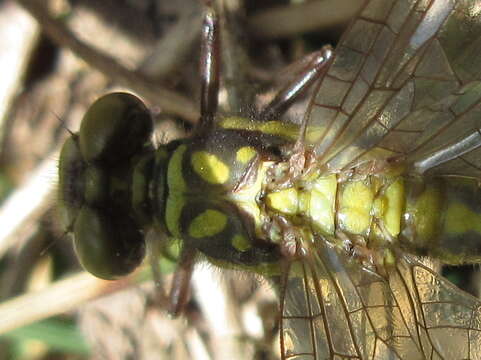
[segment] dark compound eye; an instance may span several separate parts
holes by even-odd
[[[76,252],[83,267],[94,275],[106,279],[114,279],[132,272],[143,260],[145,253],[145,245],[139,219],[135,219],[133,206],[139,208],[143,206],[147,196],[145,175],[142,169],[151,167],[143,165],[134,177],[131,162],[134,156],[144,154],[143,148],[149,140],[152,130],[152,121],[148,110],[139,98],[125,93],[112,93],[99,98],[89,109],[83,119],[79,133],[70,137],[63,146],[59,164],[59,184],[60,212],[65,231],[73,233]],[[145,160],[140,164],[152,162]]]
[[[100,210],[85,205],[80,211],[76,219],[74,227],[74,239],[75,249],[80,262],[85,269],[97,277],[109,280],[121,277],[133,271],[142,261],[145,255],[145,245],[143,233],[138,228],[135,222],[127,215],[120,210],[116,209]]]
[[[84,158],[88,162],[115,164],[124,161],[137,153],[149,138],[151,136],[153,125],[149,111],[140,99],[133,95],[125,93],[111,93],[100,98],[89,108],[82,121],[79,136],[79,145]]]

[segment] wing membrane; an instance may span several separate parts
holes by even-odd
[[[397,300],[403,314],[410,314],[408,310],[413,310],[412,316],[419,334],[424,334],[421,338],[425,358],[452,359],[478,359],[481,355],[481,330],[480,316],[481,304],[479,300],[461,291],[453,285],[413,258],[405,256],[397,265],[396,274],[390,274],[389,281],[391,289]],[[408,298],[412,304],[407,303],[406,298]]]
[[[481,124],[481,81],[473,84],[467,89],[461,91],[459,95],[454,95],[444,101],[435,112],[430,112],[438,116],[429,116],[425,112],[418,115],[426,115],[426,119],[431,119],[426,126],[429,130],[424,130],[413,143],[409,161],[417,163],[418,172],[432,174],[452,174],[480,177],[481,162],[479,144],[481,144],[480,128]]]
[[[310,258],[291,267],[284,296],[282,319],[283,359],[360,359],[364,360],[385,359],[421,360],[428,359],[478,359],[481,354],[481,342],[480,301],[463,293],[413,258],[401,256],[394,270],[385,278],[347,258],[342,252],[321,240],[310,251]]]
[[[372,0],[367,2],[341,39],[332,63],[320,83],[319,90],[311,103],[308,129],[316,129],[321,135],[310,140],[316,143],[315,148],[320,160],[335,171],[351,166],[359,161],[386,156],[386,151],[392,155],[402,156],[414,162],[436,150],[439,144],[453,143],[462,139],[458,135],[478,130],[481,95],[478,84],[481,79],[481,52],[477,51],[481,42],[481,6],[479,1],[465,0],[426,0],[422,1],[406,0]],[[450,171],[448,166],[441,171]]]
[[[311,101],[307,122],[307,141],[312,144],[320,162],[336,173],[365,160],[400,157],[418,173],[431,174],[454,174],[481,177],[481,0],[367,0],[361,10],[339,42],[333,60],[320,82],[316,94]],[[466,359],[481,359],[481,302],[463,293],[412,257],[398,254],[396,266],[383,276],[374,269],[368,269],[321,237],[316,244],[311,244],[305,257],[292,263],[282,285],[281,303],[282,315],[281,339],[282,359],[402,359]]]

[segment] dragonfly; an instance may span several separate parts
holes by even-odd
[[[235,268],[260,274],[278,285],[280,312],[280,355],[282,359],[404,359],[481,359],[481,302],[453,285],[430,268],[429,257],[454,265],[481,262],[480,246],[481,112],[481,53],[478,45],[481,34],[481,0],[366,0],[334,49],[327,46],[256,116],[223,115],[218,109],[220,46],[217,14],[208,3],[202,31],[200,120],[190,137],[158,146],[151,143],[152,123],[148,109],[139,98],[127,93],[112,93],[99,98],[85,114],[79,132],[72,135],[63,146],[59,167],[60,210],[66,231],[73,235],[75,250],[83,267],[100,278],[113,279],[126,275],[142,263],[146,250],[146,232],[154,232],[160,254],[178,259],[170,300],[170,313],[180,313],[188,300],[190,276],[199,257],[223,268]],[[282,120],[284,111],[308,89],[314,90],[306,112],[297,123]],[[180,245],[180,253],[173,254],[173,245]]]

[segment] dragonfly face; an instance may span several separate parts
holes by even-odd
[[[330,48],[293,83],[285,88],[258,120],[217,115],[218,65],[218,39],[215,14],[210,9],[206,15],[202,80],[204,85],[200,124],[192,136],[154,149],[149,141],[151,122],[141,101],[129,94],[110,94],[97,101],[87,113],[79,134],[66,141],[60,162],[60,188],[66,228],[73,232],[78,256],[86,269],[99,276],[111,279],[125,274],[139,264],[144,253],[143,232],[150,227],[183,241],[180,269],[188,269],[199,251],[215,264],[253,271],[280,281],[281,335],[281,358],[286,359],[475,359],[481,358],[481,302],[455,288],[423,264],[417,255],[433,255],[448,263],[481,262],[480,193],[478,185],[480,176],[481,53],[476,45],[481,33],[481,2],[469,0],[367,0],[331,55]],[[292,100],[297,88],[316,82],[316,90],[301,126],[271,120],[270,116]],[[113,213],[118,220],[108,220]]]
[[[149,140],[152,129],[152,122],[146,108],[136,97],[126,94],[115,94],[101,99],[94,104],[85,115],[78,135],[72,135],[63,146],[59,166],[59,186],[61,190],[61,202],[60,211],[63,223],[67,225],[67,230],[74,233],[75,248],[83,266],[97,276],[110,279],[129,273],[143,261],[145,246],[140,222],[135,221],[132,213],[137,206],[131,203],[131,192],[138,186],[133,183],[138,166],[147,167],[142,160],[137,167],[133,165],[140,156],[149,149],[143,145]]]

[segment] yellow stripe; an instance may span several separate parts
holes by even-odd
[[[167,173],[167,181],[169,193],[166,203],[166,207],[165,220],[167,228],[172,235],[181,238],[180,223],[180,219],[181,213],[186,201],[183,195],[187,187],[182,173],[182,162],[184,154],[187,149],[187,145],[179,145],[174,151],[168,164]]]
[[[189,234],[190,236],[198,239],[213,236],[223,231],[227,224],[227,216],[219,211],[217,210],[208,209],[199,215],[195,218],[193,220],[189,226]]]
[[[167,181],[169,192],[183,192],[187,189],[185,181],[183,177],[182,162],[184,154],[187,149],[187,145],[179,145],[174,151],[171,157],[168,165],[167,176]]]
[[[250,247],[251,249],[251,245],[249,242],[244,236],[240,234],[236,234],[232,239],[232,243],[233,247],[239,251],[244,251],[249,249]]]
[[[166,206],[165,220],[167,228],[172,235],[176,237],[181,238],[180,223],[180,218],[182,210],[186,202],[186,200],[183,195],[176,193],[178,194],[173,194],[169,195],[167,199]]]
[[[221,160],[215,155],[204,151],[197,151],[192,154],[191,160],[191,164],[195,172],[204,180],[209,183],[214,184],[222,184],[226,182],[229,178],[229,167]]]
[[[295,124],[278,121],[273,121],[263,122],[253,121],[247,118],[235,117],[228,117],[221,120],[219,124],[222,127],[226,129],[232,129],[254,131],[258,131],[267,134],[288,138],[294,141],[299,137],[299,126]],[[318,126],[309,126],[306,133],[306,139],[308,143],[315,143],[323,133],[326,127]]]
[[[236,154],[236,159],[237,161],[242,163],[243,164],[247,164],[256,154],[256,152],[254,148],[250,146],[246,146],[239,149]]]

